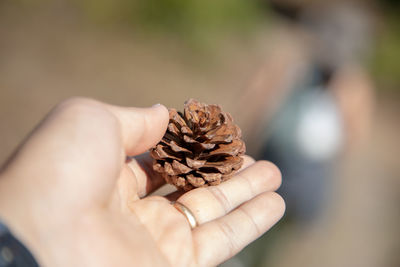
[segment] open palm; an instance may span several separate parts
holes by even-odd
[[[142,154],[160,140],[168,125],[168,111],[161,105],[146,109],[117,107],[86,99],[71,99],[57,106],[45,119],[3,167],[0,182],[0,216],[27,246],[43,266],[211,266],[216,265],[233,256],[249,243],[260,236],[279,220],[284,211],[284,202],[274,191],[279,187],[281,177],[278,169],[269,162],[255,162],[249,157],[245,157],[245,165],[233,178],[217,186],[196,189],[184,194],[174,193],[167,197],[147,196],[165,182],[151,170],[151,160],[147,154]],[[173,197],[193,212],[199,225],[192,230],[184,216],[169,203]]]

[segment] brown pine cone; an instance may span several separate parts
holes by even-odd
[[[241,156],[245,153],[245,145],[241,138],[241,131],[239,127],[234,124],[230,114],[222,111],[220,106],[204,104],[192,99],[185,102],[184,109],[184,113],[178,112],[174,109],[169,109],[169,114],[170,118],[168,128],[163,138],[155,147],[150,150],[152,156],[154,160],[153,169],[161,174],[167,182],[187,191],[198,187],[202,187],[212,185],[217,185],[231,177],[235,171],[241,167],[243,160]]]

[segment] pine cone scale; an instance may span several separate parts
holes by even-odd
[[[220,144],[217,149],[214,150],[209,152],[208,154],[209,156],[218,155],[229,155],[234,156],[240,153],[244,154],[243,147],[243,142],[240,140],[234,140],[230,143],[226,144]]]
[[[206,164],[206,160],[201,160],[197,159],[197,160],[189,158],[186,158],[186,162],[188,166],[192,168],[197,170],[198,169],[199,169],[205,165]]]
[[[161,144],[158,144],[151,152],[151,156],[155,159],[161,160],[163,159],[167,159],[169,158],[178,160],[180,159],[180,155],[176,155],[176,152],[172,151],[172,149],[170,149],[170,150]]]
[[[178,145],[175,141],[170,141],[170,143],[165,145],[169,146],[174,152],[184,152],[192,154],[192,152],[191,151],[187,149],[182,146]]]
[[[179,162],[175,160],[174,160],[172,164],[173,169],[174,169],[176,174],[184,174],[188,173],[192,171],[192,169],[187,166],[186,165]]]

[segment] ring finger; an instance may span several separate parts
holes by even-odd
[[[272,163],[265,161],[259,161],[242,170],[233,177],[220,185],[200,188],[190,191],[181,196],[177,201],[187,207],[193,214],[198,224],[202,224],[218,218],[225,215],[243,203],[264,192],[277,190],[281,183],[281,175],[279,169]]]

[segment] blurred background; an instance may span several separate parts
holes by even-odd
[[[220,104],[231,113],[243,131],[249,154],[258,159],[267,159],[277,164],[282,170],[283,182],[280,192],[288,203],[285,218],[269,232],[222,266],[329,266],[400,266],[400,162],[397,155],[399,150],[400,82],[400,2],[396,0],[333,1],[313,0],[107,0],[1,0],[0,8],[0,162],[4,160],[52,107],[63,99],[73,96],[85,96],[120,105],[131,106],[148,106],[158,103],[181,109],[186,98],[195,98],[203,102]]]

